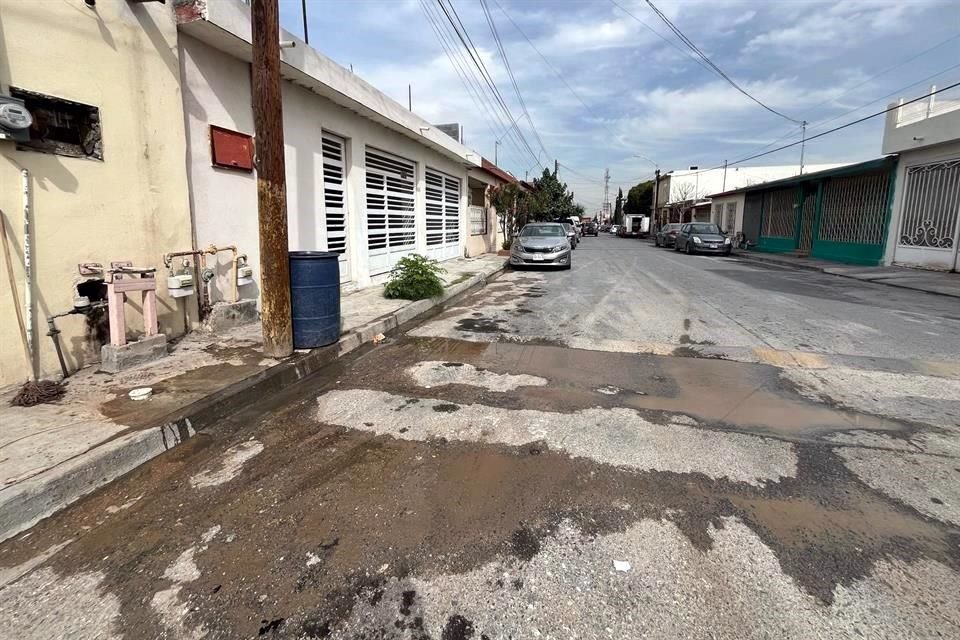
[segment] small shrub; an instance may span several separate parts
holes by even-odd
[[[508,239],[504,239],[502,243],[502,249],[505,250],[510,250],[512,245],[512,240]]]
[[[446,271],[436,261],[420,255],[414,254],[401,259],[391,273],[391,278],[385,287],[384,294],[386,298],[396,299],[419,300],[438,296],[443,293],[444,287],[440,275]]]

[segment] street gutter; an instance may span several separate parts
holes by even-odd
[[[957,282],[955,287],[942,287],[928,281],[923,281],[921,277],[926,272],[919,269],[914,270],[910,269],[898,273],[878,272],[871,272],[869,267],[857,268],[847,265],[840,265],[832,263],[820,264],[802,261],[802,259],[781,257],[774,254],[740,251],[732,255],[745,260],[771,264],[803,270],[819,272],[835,276],[894,287],[924,292],[949,297],[960,298],[960,275],[956,276]],[[953,277],[941,272],[932,272],[933,277]],[[915,272],[917,282],[910,282]]]
[[[5,490],[0,498],[0,542],[14,536],[86,495],[126,474],[164,452],[181,444],[198,433],[219,423],[225,418],[284,388],[295,384],[373,340],[379,334],[388,334],[413,321],[422,320],[437,307],[455,303],[500,276],[508,265],[505,261],[493,271],[474,275],[463,281],[450,286],[437,298],[415,301],[344,334],[336,344],[303,352],[298,352],[281,362],[216,391],[161,418],[154,426],[133,430],[77,456],[72,459]]]

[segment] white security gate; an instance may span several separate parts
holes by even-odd
[[[368,148],[366,152],[366,227],[370,274],[377,275],[391,270],[401,258],[414,252],[416,245],[415,206],[415,192],[416,176],[414,163],[381,151]]]
[[[461,183],[457,178],[429,169],[426,172],[426,234],[427,256],[440,261],[458,257],[460,253],[460,203]]]
[[[907,167],[901,205],[901,220],[898,244],[895,251],[894,262],[954,270],[958,269],[958,246],[960,242],[960,158],[948,161]]]
[[[324,221],[327,243],[327,250],[339,254],[340,283],[347,283],[351,280],[347,246],[347,203],[345,167],[345,144],[343,139],[324,132],[322,141],[323,151],[323,179]]]

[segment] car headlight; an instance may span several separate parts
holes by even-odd
[[[561,244],[553,247],[551,249],[552,252],[557,252],[562,251],[568,248],[568,244]]]
[[[731,244],[731,239],[729,238],[725,238],[724,243],[724,244],[728,245]]]
[[[698,237],[694,236],[692,239],[695,244],[702,244],[702,240]]]
[[[519,243],[514,243],[512,247],[513,252],[517,252],[518,253],[523,251],[523,246]]]

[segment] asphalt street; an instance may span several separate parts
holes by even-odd
[[[688,257],[632,239],[587,238],[575,252],[572,272],[510,271],[477,293],[229,419],[0,546],[0,638],[396,638],[448,640],[518,638],[960,638],[960,307],[957,300],[814,273],[762,266],[734,258]]]

